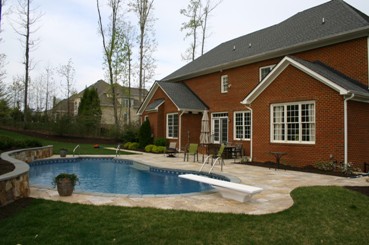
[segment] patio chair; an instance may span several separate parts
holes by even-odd
[[[174,157],[177,152],[176,145],[178,143],[174,142],[170,142],[169,147],[167,147],[165,151],[165,155],[168,157]]]
[[[235,143],[235,146],[233,154],[234,162],[238,157],[238,155],[241,159],[243,156],[243,145],[241,143],[237,143],[236,145]]]
[[[196,144],[192,143],[187,146],[189,147],[186,147],[186,150],[184,156],[184,161],[186,161],[186,157],[188,162],[189,158],[189,155],[193,155],[194,157],[194,163],[196,158],[197,162],[198,160],[198,144]]]

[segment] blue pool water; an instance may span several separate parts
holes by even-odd
[[[177,177],[180,174],[186,173],[183,171],[154,168],[128,160],[119,160],[108,158],[79,158],[75,159],[39,160],[30,164],[30,184],[33,186],[52,188],[52,181],[54,177],[63,172],[74,173],[80,178],[80,184],[75,186],[75,191],[80,192],[110,193],[115,194],[137,194],[141,195],[148,194],[159,195],[180,194],[207,191],[213,189],[210,185],[199,183]]]

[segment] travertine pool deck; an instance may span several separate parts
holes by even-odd
[[[213,172],[234,177],[244,184],[261,187],[264,189],[261,193],[254,195],[250,201],[243,203],[222,198],[219,193],[215,192],[191,195],[155,196],[135,196],[113,195],[98,195],[75,193],[69,197],[60,197],[56,190],[42,189],[31,187],[31,197],[62,201],[76,203],[98,205],[109,205],[131,207],[147,207],[165,209],[173,209],[195,211],[227,213],[260,214],[276,213],[287,209],[293,205],[293,201],[289,193],[294,189],[303,186],[369,186],[368,177],[354,178],[347,178],[293,171],[278,170],[233,163],[233,160],[226,160],[222,173],[220,170],[220,165],[216,165]],[[119,156],[120,158],[131,159],[146,164],[158,167],[178,169],[195,170],[199,170],[201,163],[195,163],[191,161],[184,163],[182,154],[177,154],[176,158],[170,158],[160,155],[143,153],[143,154]]]

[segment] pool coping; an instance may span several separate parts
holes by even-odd
[[[275,213],[283,211],[293,206],[293,201],[290,194],[292,190],[298,187],[307,186],[367,186],[369,177],[358,178],[354,179],[284,170],[277,170],[247,165],[236,164],[231,160],[225,160],[226,164],[221,172],[218,165],[214,168],[214,172],[229,176],[233,176],[239,179],[244,184],[256,186],[264,188],[263,192],[253,196],[248,202],[242,203],[232,200],[222,198],[218,192],[210,193],[202,193],[194,195],[156,196],[131,196],[131,197],[82,194],[76,193],[69,197],[60,197],[56,190],[39,189],[35,187],[31,187],[31,197],[57,201],[93,205],[105,205],[129,207],[134,207],[155,208],[169,210],[182,210],[200,212],[247,214],[257,215]],[[141,163],[156,167],[167,168],[172,168],[184,170],[199,170],[201,163],[196,162],[185,162],[183,156],[179,155],[175,158],[167,158],[159,154],[149,154],[144,153],[137,155],[123,155],[117,158],[132,159]]]

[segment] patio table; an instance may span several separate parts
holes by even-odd
[[[270,152],[270,154],[274,155],[274,156],[276,160],[276,165],[275,170],[279,169],[280,161],[280,160],[282,157],[283,156],[288,154],[285,152]]]

